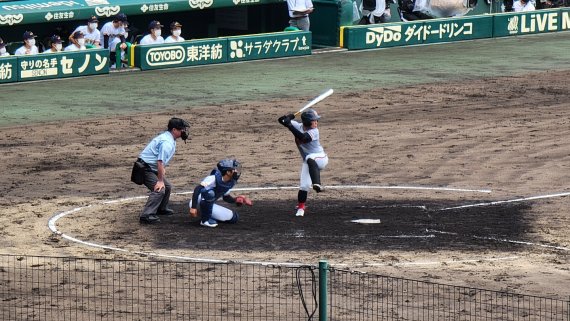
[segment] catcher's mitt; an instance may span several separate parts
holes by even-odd
[[[244,204],[250,206],[254,205],[253,204],[251,200],[245,196],[244,195],[240,195],[236,197],[236,205],[239,206],[243,205]]]

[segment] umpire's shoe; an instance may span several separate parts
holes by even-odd
[[[174,214],[174,210],[170,209],[171,208],[167,208],[163,210],[158,210],[157,213],[157,215],[166,216],[172,215]]]
[[[160,222],[160,218],[158,216],[154,215],[151,215],[147,216],[141,216],[140,219],[140,223],[147,224],[152,224]]]

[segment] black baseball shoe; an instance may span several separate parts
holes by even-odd
[[[147,224],[152,224],[160,222],[160,218],[158,216],[154,215],[151,215],[147,216],[141,216],[140,219],[140,223]]]
[[[320,184],[313,184],[312,187],[317,193],[323,192],[324,191],[324,187]]]
[[[171,208],[167,208],[163,210],[158,210],[157,213],[157,215],[166,216],[172,215],[174,214],[174,210],[170,209]]]

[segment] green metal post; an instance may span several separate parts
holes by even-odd
[[[327,308],[328,307],[327,300],[327,284],[328,278],[327,274],[328,270],[328,262],[322,259],[319,263],[319,321],[328,321]]]

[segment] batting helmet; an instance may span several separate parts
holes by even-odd
[[[311,108],[309,108],[301,114],[301,118],[302,122],[305,126],[310,126],[311,122],[311,121],[318,120],[321,118],[315,110]]]
[[[217,165],[218,170],[223,174],[224,174],[228,171],[234,170],[233,179],[238,180],[241,174],[241,164],[235,159],[225,159],[220,161],[219,161]]]

